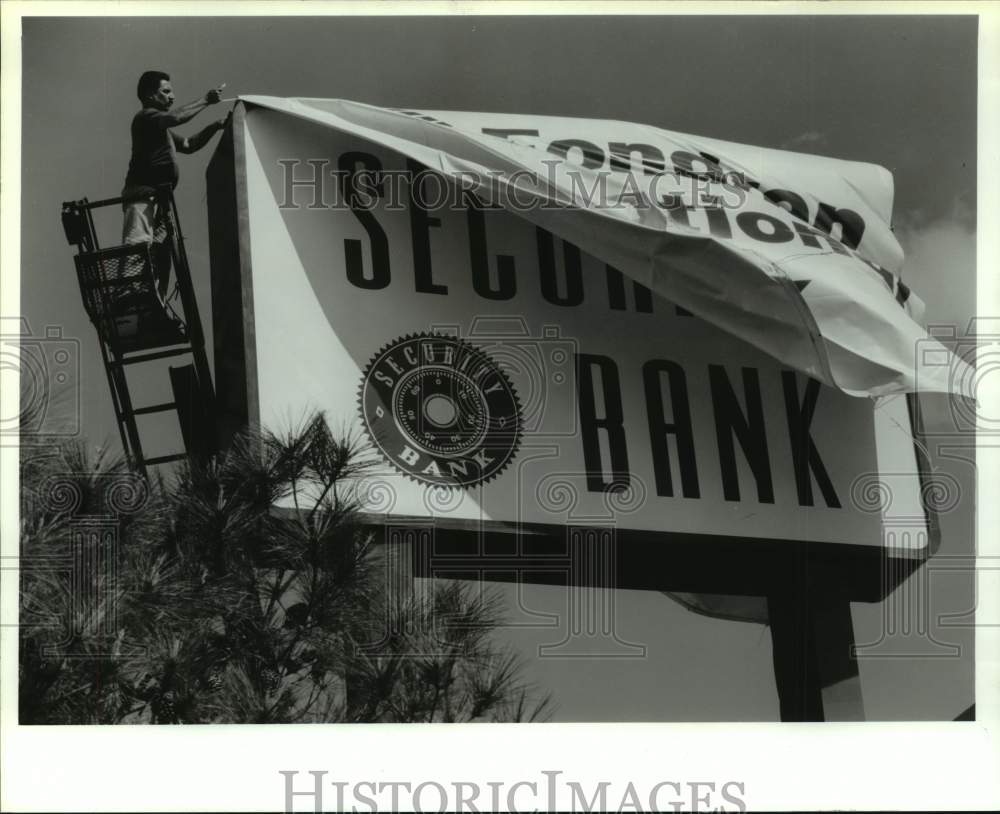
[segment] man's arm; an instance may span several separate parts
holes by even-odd
[[[170,134],[173,139],[176,151],[180,153],[188,154],[193,153],[199,150],[207,144],[215,133],[223,129],[228,121],[228,117],[212,123],[197,133],[191,136],[185,137],[172,132]]]
[[[199,99],[177,107],[172,110],[157,113],[153,119],[156,124],[163,128],[171,128],[186,123],[207,107],[220,101],[221,97],[222,87],[211,90]]]

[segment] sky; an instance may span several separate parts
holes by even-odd
[[[86,438],[118,444],[95,334],[81,306],[72,260],[59,220],[59,204],[66,199],[112,197],[120,192],[129,154],[129,122],[136,109],[135,82],[144,69],[169,71],[180,103],[226,81],[226,93],[345,98],[385,106],[621,119],[733,141],[882,164],[895,174],[895,228],[907,256],[902,276],[927,304],[927,320],[964,326],[975,311],[976,148],[976,18],[769,17],[444,18],[205,18],[25,19],[23,29],[21,312],[37,335],[52,325],[79,342],[81,427]],[[775,720],[777,711],[768,631],[762,626],[707,619],[683,610],[659,594],[628,590],[615,597],[620,638],[648,646],[644,659],[537,659],[536,646],[552,641],[552,630],[519,629],[508,636],[526,659],[529,677],[555,693],[558,720]],[[895,657],[863,660],[861,677],[870,718],[952,718],[972,703],[970,647],[962,658],[938,659],[908,648],[897,635]],[[204,173],[212,149],[182,157],[178,205],[203,316],[210,313]],[[967,551],[971,540],[971,501],[944,519],[944,551]],[[896,609],[886,604],[853,608],[858,640],[873,642]],[[566,596],[553,589],[531,588],[522,599],[534,614],[557,611]],[[971,489],[973,475],[967,464],[950,462],[956,477]],[[217,115],[214,110],[179,129],[191,134]],[[512,589],[503,587],[515,618],[518,612]]]

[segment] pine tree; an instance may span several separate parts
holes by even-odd
[[[22,449],[21,474],[20,722],[25,723],[138,723],[540,720],[549,713],[549,697],[538,699],[521,677],[521,665],[494,635],[501,620],[496,597],[476,586],[434,580],[404,597],[388,595],[381,584],[380,555],[371,530],[362,525],[363,495],[358,487],[372,460],[354,437],[335,437],[320,415],[291,432],[246,432],[221,455],[181,468],[169,479],[141,480],[120,460],[83,444],[52,439]]]

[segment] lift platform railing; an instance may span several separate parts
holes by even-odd
[[[201,323],[175,201],[168,185],[127,197],[65,202],[62,208],[62,221],[67,240],[78,252],[74,259],[84,307],[98,334],[123,447],[131,466],[146,475],[146,467],[211,452],[214,442],[214,398]],[[146,202],[153,232],[151,240],[101,248],[92,212],[105,207],[124,207],[132,202]],[[169,370],[175,399],[171,402],[134,407],[125,372],[125,367],[190,353],[192,364]],[[187,452],[149,458],[144,455],[136,416],[176,410]],[[172,305],[179,297],[181,314]]]

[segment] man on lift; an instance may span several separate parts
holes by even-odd
[[[205,146],[214,134],[224,128],[229,117],[213,122],[191,137],[179,136],[170,129],[188,122],[206,108],[219,102],[224,85],[210,90],[201,98],[171,110],[175,98],[168,74],[160,71],[145,71],[138,81],[137,94],[144,107],[134,117],[131,124],[132,152],[122,196],[125,200],[122,244],[150,243],[159,296],[163,299],[166,293],[170,268],[170,247],[164,242],[167,213],[157,204],[154,195],[157,186],[168,184],[174,189],[179,181],[176,153],[193,153]]]

